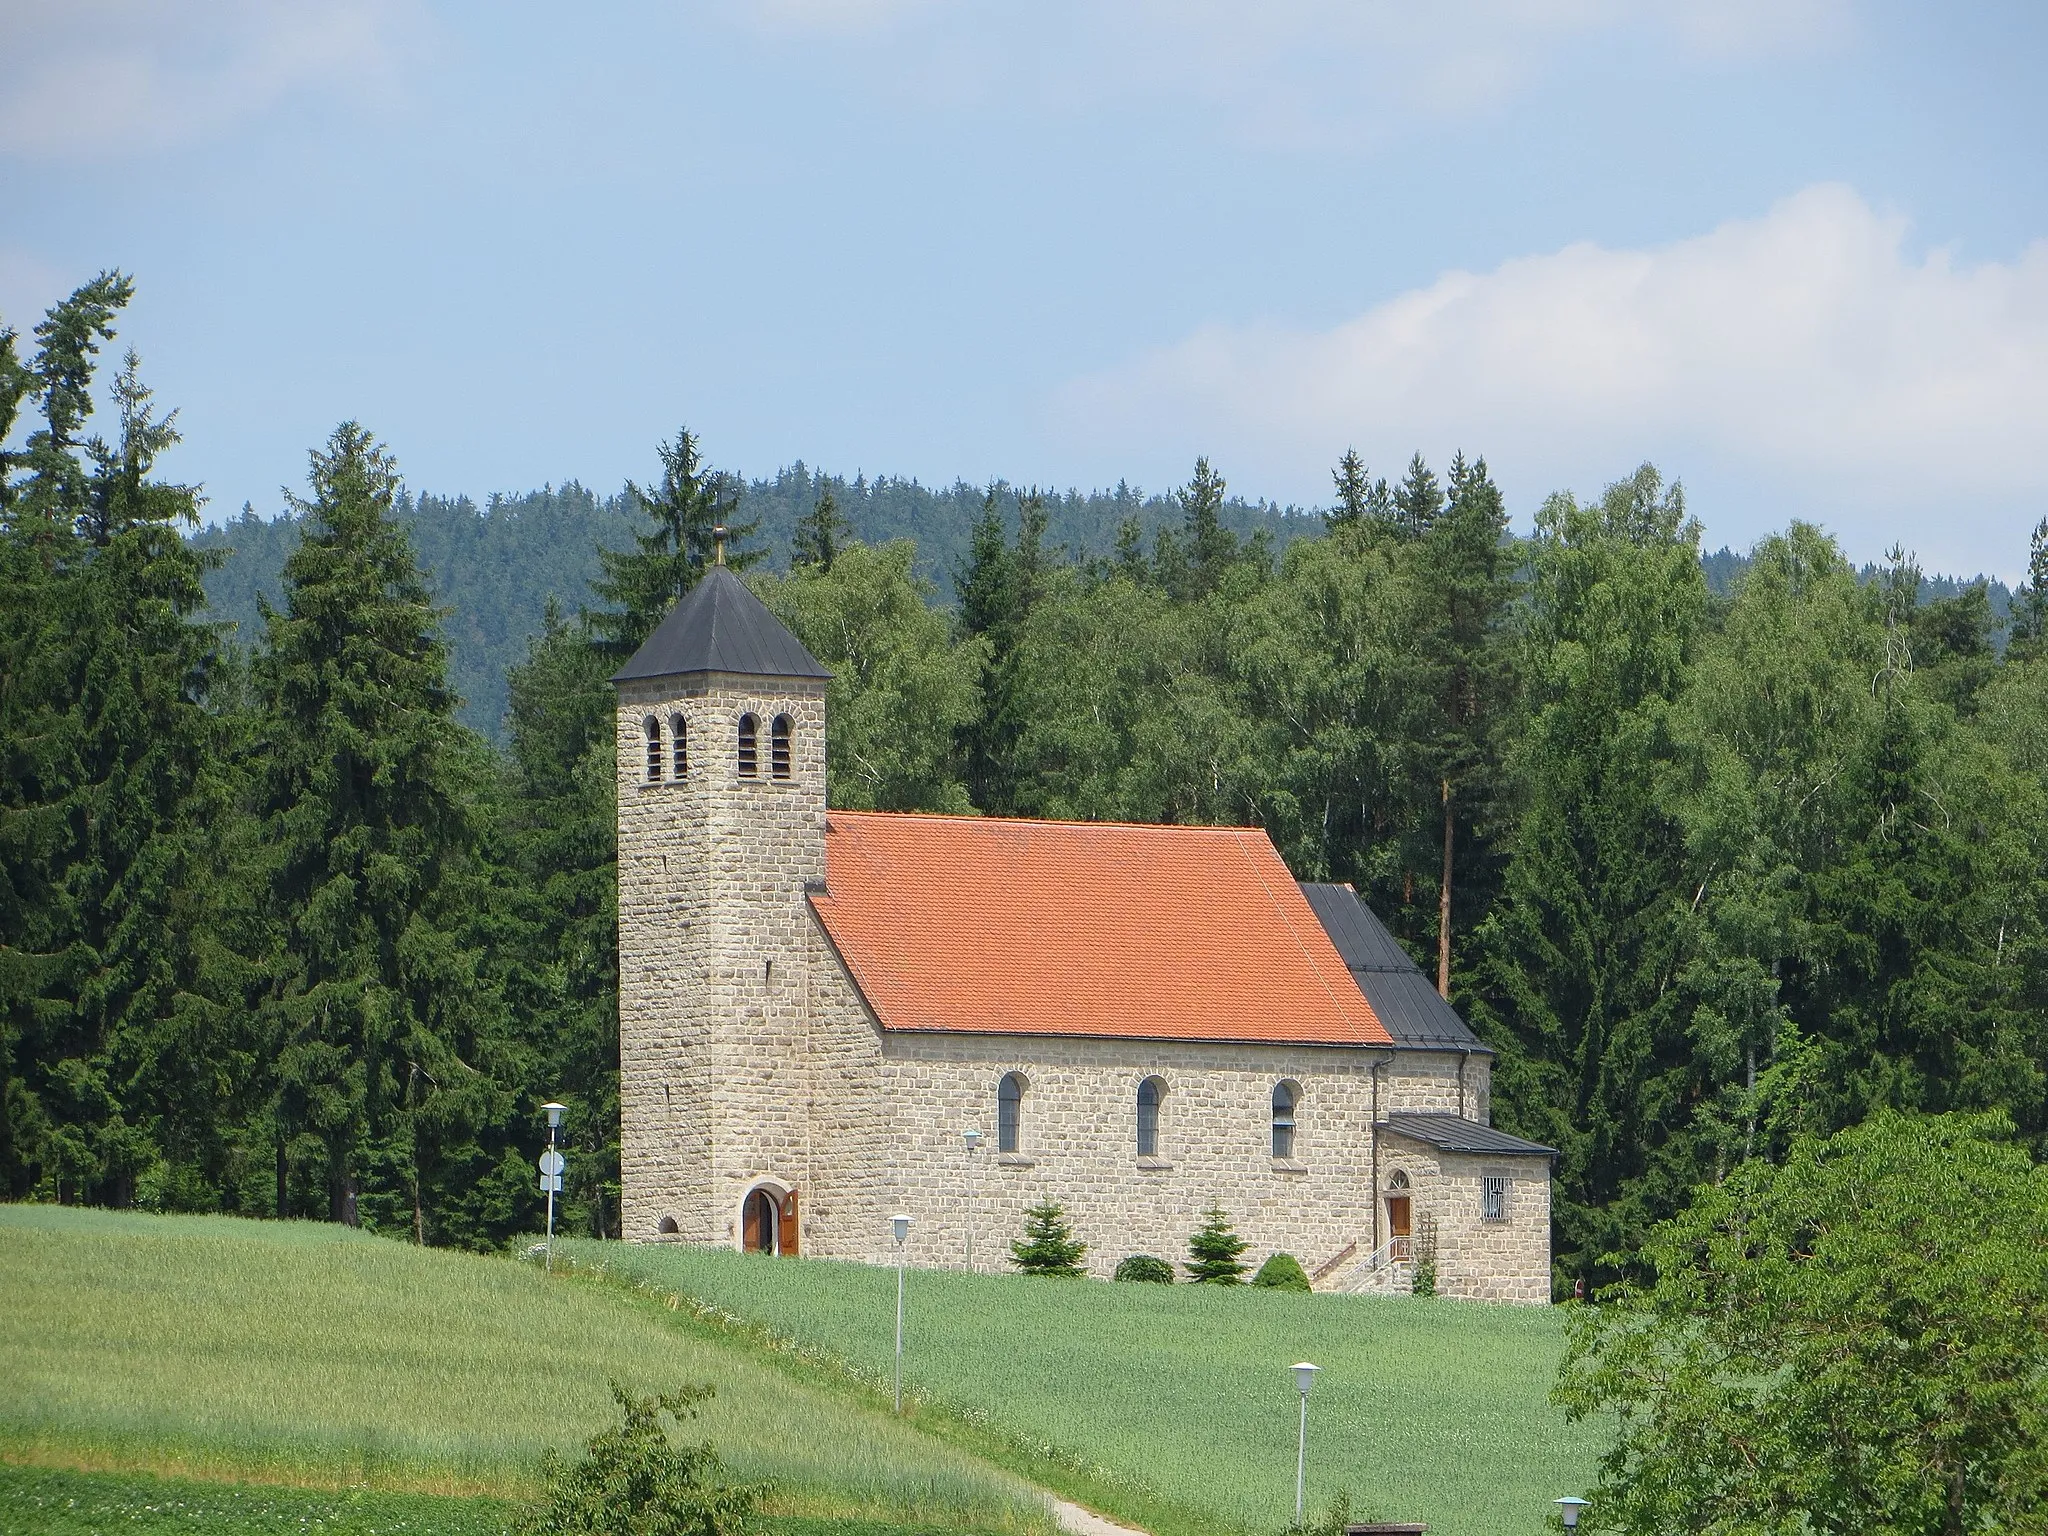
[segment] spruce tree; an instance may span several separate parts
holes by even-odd
[[[2036,523],[2030,538],[2027,580],[2012,593],[2008,654],[2009,659],[2017,661],[2035,660],[2048,653],[2048,517]]]
[[[1395,525],[1405,538],[1418,539],[1428,532],[1444,509],[1444,495],[1436,477],[1418,451],[1413,456],[1407,471],[1391,498]]]
[[[1468,465],[1461,452],[1451,466],[1449,503],[1422,526],[1411,555],[1413,614],[1407,690],[1413,709],[1409,755],[1418,779],[1416,794],[1423,803],[1435,800],[1439,815],[1437,974],[1440,993],[1450,995],[1459,830],[1483,808],[1483,791],[1494,778],[1496,728],[1511,698],[1512,675],[1507,616],[1515,589],[1503,498],[1490,478],[1483,458]],[[1417,457],[1410,476],[1434,481]]]
[[[491,946],[492,966],[532,1063],[523,1080],[529,1102],[558,1099],[569,1108],[562,1127],[569,1156],[568,1184],[557,1209],[564,1227],[602,1237],[619,1235],[616,824],[612,664],[581,621],[569,621],[551,601],[525,660],[509,674],[509,790],[500,830],[504,866],[498,900],[506,915],[507,941]]]
[[[985,637],[977,709],[957,735],[964,779],[972,803],[983,812],[1006,815],[1017,811],[1015,747],[1025,705],[1019,696],[1018,648],[1026,621],[1043,594],[1046,575],[1044,545],[1047,516],[1044,498],[1035,491],[1019,496],[1017,537],[1014,546],[1007,540],[1002,507],[1002,487],[992,484],[985,495],[982,514],[975,526],[966,563],[956,573],[960,638],[970,641]]]
[[[839,549],[851,532],[850,526],[839,512],[836,499],[830,486],[825,485],[811,512],[798,522],[792,539],[792,564],[810,565],[829,573]]]
[[[1331,530],[1346,529],[1358,530],[1388,522],[1392,514],[1391,495],[1385,478],[1375,480],[1359,455],[1354,448],[1347,451],[1331,474],[1338,500],[1325,518]]]
[[[0,420],[11,426],[31,396],[43,422],[0,469],[1,729],[7,759],[0,810],[0,1081],[0,1174],[10,1192],[76,1200],[208,1205],[228,1154],[231,1102],[249,1061],[220,865],[234,804],[234,773],[225,720],[207,707],[218,637],[195,618],[205,601],[199,578],[207,563],[180,535],[196,518],[197,490],[156,480],[155,459],[178,435],[153,412],[132,351],[111,390],[120,415],[116,440],[82,436],[93,407],[94,361],[133,285],[109,272],[55,305],[38,329],[34,363],[21,365],[10,334],[0,348]]]
[[[277,935],[267,1012],[277,1086],[271,1110],[279,1215],[308,1214],[301,1189],[317,1190],[324,1216],[439,1237],[426,1212],[447,1189],[487,1202],[506,1176],[476,1136],[507,1110],[486,1073],[498,1048],[490,995],[460,931],[480,893],[472,864],[482,763],[454,715],[436,616],[402,527],[391,517],[400,479],[394,461],[360,425],[347,421],[311,456],[310,497],[293,499],[302,539],[284,566],[284,610],[269,612],[259,675],[264,711],[260,803],[274,860],[269,899]]]
[[[760,559],[763,552],[744,550],[744,542],[758,531],[759,523],[736,524],[740,487],[733,477],[710,468],[703,459],[698,440],[687,428],[680,428],[674,442],[657,445],[663,471],[659,485],[650,491],[628,482],[627,499],[653,524],[650,530],[634,534],[634,551],[600,551],[601,575],[591,583],[593,591],[612,607],[591,614],[592,627],[611,655],[630,655],[700,578],[715,558],[714,528],[726,527],[726,565],[740,570]]]
[[[1085,1274],[1082,1262],[1087,1246],[1074,1239],[1061,1206],[1053,1201],[1034,1205],[1026,1214],[1024,1239],[1012,1241],[1013,1265],[1023,1273],[1043,1277],[1076,1278]]]
[[[1206,457],[1199,458],[1189,483],[1174,493],[1183,511],[1183,528],[1178,552],[1186,564],[1174,594],[1184,600],[1201,597],[1215,590],[1240,552],[1237,536],[1221,521],[1228,483],[1214,471]]]
[[[1241,1258],[1249,1244],[1237,1235],[1227,1215],[1218,1203],[1212,1203],[1201,1226],[1191,1237],[1189,1243],[1191,1258],[1185,1265],[1192,1283],[1234,1285],[1242,1283],[1249,1266]]]

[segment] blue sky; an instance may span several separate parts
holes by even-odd
[[[27,330],[50,299],[107,264],[134,272],[142,290],[123,333],[188,436],[170,467],[207,485],[213,514],[277,508],[314,442],[352,416],[389,441],[415,489],[483,495],[575,477],[602,489],[655,473],[654,443],[688,422],[718,464],[757,474],[798,458],[846,472],[1165,488],[1206,452],[1242,494],[1318,504],[1346,446],[1392,473],[1414,452],[1486,454],[1522,526],[1549,490],[1592,492],[1646,458],[1684,481],[1711,543],[1743,546],[1795,516],[1822,521],[1859,560],[1901,540],[1932,569],[2019,574],[2031,525],[2048,511],[2048,7],[1871,5],[1849,0],[1448,0],[1433,6],[1321,0],[1041,0],[1029,5],[850,0],[588,5],[0,0],[0,321]]]

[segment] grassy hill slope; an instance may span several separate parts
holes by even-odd
[[[1112,1488],[1107,1510],[1164,1531],[1174,1523],[1164,1505],[1187,1505],[1249,1532],[1276,1531],[1292,1518],[1298,1400],[1287,1367],[1301,1359],[1323,1366],[1310,1407],[1308,1489],[1315,1511],[1348,1492],[1356,1518],[1427,1521],[1440,1536],[1507,1536],[1541,1529],[1553,1499],[1591,1482],[1598,1437],[1588,1426],[1569,1426],[1545,1399],[1563,1343],[1555,1311],[1402,1298],[1318,1296],[1179,1285],[1168,1287],[915,1271],[909,1276],[905,1381],[1027,1443],[1061,1448],[1099,1467]],[[891,1367],[895,1274],[866,1266],[588,1242],[570,1245],[578,1260],[663,1292],[695,1298],[878,1378]]]
[[[196,1477],[516,1496],[528,1489],[542,1447],[573,1449],[612,1417],[609,1377],[645,1392],[706,1380],[718,1389],[700,1424],[738,1476],[773,1478],[784,1510],[1003,1527],[1041,1527],[1043,1508],[1019,1481],[890,1417],[859,1392],[795,1379],[757,1352],[610,1287],[546,1278],[530,1265],[408,1246],[331,1226],[0,1205],[0,1358],[8,1362],[8,1391],[0,1395],[0,1459],[61,1467],[159,1471]]]

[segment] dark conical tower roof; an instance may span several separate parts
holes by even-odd
[[[728,567],[718,563],[679,601],[622,669],[613,675],[612,682],[706,672],[789,678],[828,678],[830,674]]]

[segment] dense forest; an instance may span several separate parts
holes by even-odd
[[[470,498],[399,493],[393,516],[405,530],[441,617],[458,719],[502,748],[506,743],[509,676],[542,626],[550,600],[572,615],[589,604],[602,549],[624,546],[634,529],[635,505],[628,490],[602,497],[573,481],[517,495],[493,495],[481,506]],[[796,527],[828,489],[855,539],[870,545],[907,539],[914,548],[913,569],[948,607],[958,602],[953,587],[986,497],[1041,500],[1048,518],[1044,538],[1055,558],[1073,560],[1109,555],[1124,521],[1135,514],[1147,538],[1180,522],[1181,508],[1172,494],[1146,494],[1122,485],[1111,491],[1047,493],[1006,485],[930,490],[913,480],[827,475],[798,462],[769,479],[733,480],[741,518],[756,522],[768,569],[785,570]],[[261,631],[261,603],[281,598],[284,563],[301,536],[296,514],[289,508],[266,520],[246,506],[238,518],[194,530],[190,540],[211,557],[203,576],[210,618],[233,623],[242,638]],[[1226,497],[1221,519],[1242,538],[1264,531],[1277,552],[1297,538],[1325,532],[1323,512]],[[1922,599],[1945,600],[1981,582],[1999,626],[2009,614],[2010,592],[2000,581],[1929,575],[1923,580]],[[1748,557],[1725,547],[1702,558],[1709,590],[1724,597],[1747,567]],[[1860,577],[1874,582],[1880,570],[1865,564]]]
[[[601,549],[623,546],[631,537],[636,505],[630,488],[602,497],[574,482],[517,495],[491,497],[480,507],[472,498],[401,494],[394,509],[443,618],[459,720],[503,746],[510,672],[540,629],[551,598],[572,614],[589,604]],[[732,480],[743,518],[755,524],[771,565],[784,567],[797,524],[829,489],[856,539],[873,544],[908,538],[917,550],[914,567],[949,602],[954,577],[989,489],[960,484],[934,491],[912,480],[828,475],[798,462],[768,479]],[[211,617],[234,622],[245,636],[260,629],[260,601],[279,599],[285,561],[300,538],[296,515],[289,508],[266,520],[246,506],[238,518],[194,532],[194,544],[225,556],[204,575]],[[1124,521],[1135,516],[1148,536],[1179,519],[1171,495],[1148,495],[1124,484],[1106,493],[1015,491],[999,483],[996,494],[1038,497],[1046,508],[1048,543],[1079,557],[1106,555]],[[1221,513],[1226,524],[1243,537],[1263,530],[1278,547],[1323,527],[1319,513],[1231,497]]]
[[[127,359],[103,390],[110,435],[88,435],[98,362],[130,286],[108,274],[0,345],[0,872],[0,1187],[14,1197],[335,1218],[439,1243],[490,1246],[532,1229],[536,1106],[569,1103],[571,1219],[597,1233],[616,1227],[616,1027],[609,673],[700,574],[722,521],[754,586],[831,670],[830,798],[838,806],[1263,825],[1300,878],[1354,881],[1498,1051],[1496,1119],[1557,1148],[1557,1284],[1629,1270],[1647,1227],[1741,1163],[1888,1107],[2001,1109],[2039,1156],[2048,1130],[2048,520],[2033,531],[2028,580],[1996,606],[1986,583],[1931,585],[1902,552],[1865,578],[1819,528],[1797,523],[1711,575],[1681,491],[1646,464],[1589,500],[1554,494],[1519,539],[1483,458],[1377,476],[1346,453],[1321,516],[1237,503],[1206,459],[1170,497],[1086,497],[781,476],[770,493],[713,469],[687,431],[660,447],[660,476],[604,500],[573,487],[454,518],[405,499],[392,454],[354,422],[333,432],[285,519],[229,524],[227,542],[276,550],[225,588],[222,549],[193,538],[197,494],[154,470],[175,435]],[[465,624],[481,658],[520,635],[497,746],[457,716]],[[878,505],[953,509],[924,551]],[[454,602],[457,580],[500,594],[495,607]],[[523,547],[551,573],[538,588],[515,576]],[[528,637],[518,608],[558,592]]]

